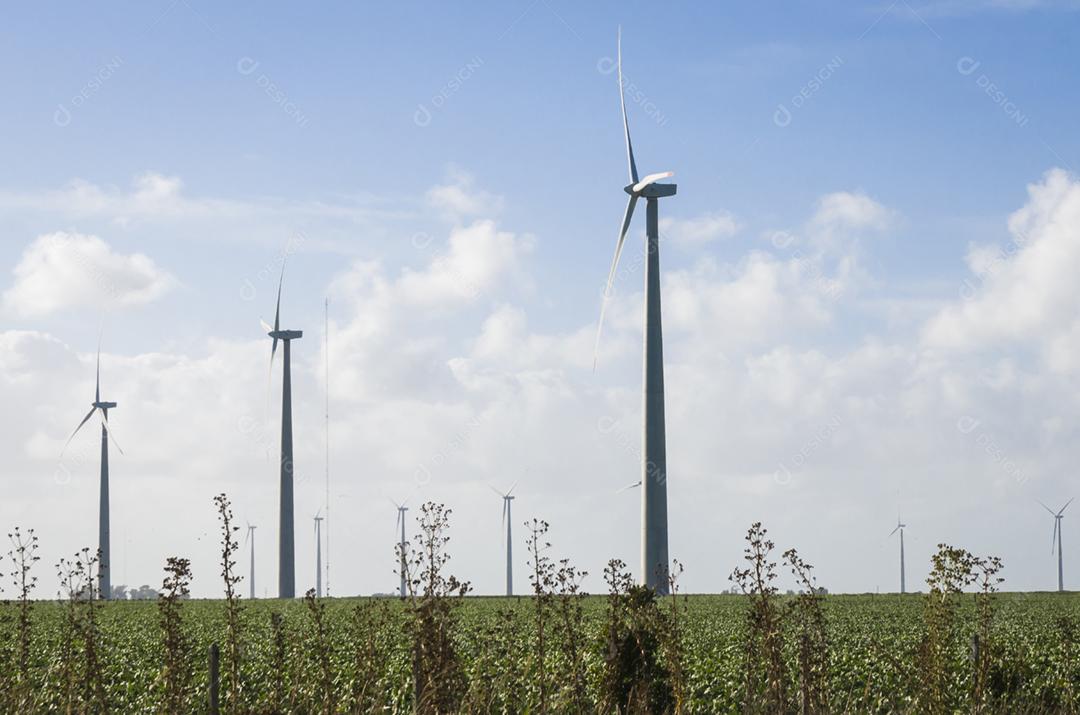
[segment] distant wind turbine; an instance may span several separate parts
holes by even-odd
[[[505,528],[506,574],[506,596],[513,596],[512,565],[512,526],[511,503],[514,498],[511,493],[516,486],[516,482],[505,494],[492,487],[490,488],[503,499],[502,523]]]
[[[101,421],[100,484],[99,499],[99,549],[100,553],[99,572],[99,598],[107,600],[112,598],[111,585],[110,521],[109,472],[108,442],[111,438],[114,445],[122,455],[123,451],[112,435],[108,420],[108,410],[117,408],[117,402],[102,401],[100,394],[100,337],[96,361],[95,395],[91,409],[77,426],[65,444],[61,456],[75,436],[96,412],[100,411]]]
[[[407,597],[407,587],[406,572],[407,568],[406,557],[406,538],[405,534],[406,524],[406,518],[405,514],[409,508],[403,504],[399,504],[391,500],[397,509],[397,521],[395,527],[395,534],[400,527],[400,536],[398,544],[399,566],[399,597],[403,599]]]
[[[281,433],[280,465],[279,540],[279,598],[295,598],[295,554],[293,480],[294,475],[291,391],[291,341],[302,337],[302,330],[281,330],[280,325],[280,308],[284,271],[283,263],[279,283],[273,328],[263,322],[264,328],[272,339],[271,371],[279,340],[284,343]]]
[[[253,601],[255,598],[255,551],[254,532],[257,527],[247,522],[247,534],[244,540],[250,544],[249,567],[249,596]]]
[[[314,528],[316,547],[316,596],[321,598],[323,594],[322,583],[322,567],[321,536],[321,523],[324,517],[321,516],[321,508],[314,517]]]
[[[676,195],[676,185],[656,183],[671,176],[673,172],[655,173],[639,178],[632,147],[626,109],[621,63],[621,27],[618,42],[618,78],[630,183],[623,188],[629,196],[604,293],[597,333],[594,360],[595,365],[604,318],[620,257],[636,203],[640,197],[646,198],[646,273],[645,278],[644,415],[642,481],[641,582],[662,595],[668,591],[668,542],[666,448],[664,407],[664,384],[659,257],[658,199]]]
[[[1063,566],[1061,525],[1063,517],[1063,513],[1073,500],[1072,497],[1059,511],[1055,513],[1047,506],[1041,502],[1039,502],[1054,518],[1054,525],[1053,529],[1051,554],[1053,554],[1056,547],[1058,558],[1058,591],[1063,593]]]
[[[905,524],[902,523],[898,514],[897,525],[895,529],[890,533],[890,537],[899,532],[900,554],[900,594],[906,593],[905,570],[904,534]]]

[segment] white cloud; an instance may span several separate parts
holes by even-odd
[[[809,223],[810,229],[828,238],[840,234],[870,230],[882,230],[890,224],[891,213],[886,207],[863,193],[857,192],[836,192],[825,195],[819,200],[815,212]]]
[[[1080,357],[1080,342],[1075,342],[1072,335],[1080,335],[1080,284],[1075,280],[1080,268],[1080,182],[1060,169],[1047,172],[1041,181],[1028,187],[1029,202],[1010,217],[1009,228],[1012,238],[1006,246],[972,246],[966,260],[973,273],[957,291],[962,297],[943,307],[928,323],[923,333],[927,347],[958,350],[976,350],[997,344],[1022,341],[1036,349],[1043,349],[1056,365]]]
[[[453,168],[448,171],[447,183],[435,186],[428,190],[426,197],[429,204],[449,218],[455,220],[477,216],[490,216],[499,212],[502,206],[502,198],[476,187],[474,177],[469,173]]]
[[[686,219],[681,219],[665,217],[660,220],[660,227],[661,235],[683,245],[694,246],[705,244],[719,239],[733,236],[739,232],[741,226],[732,213],[725,211],[717,211]]]
[[[152,259],[141,253],[123,254],[114,252],[106,242],[96,236],[62,232],[38,236],[23,253],[19,262],[13,269],[14,283],[2,296],[5,310],[23,318],[43,316],[66,309],[81,307],[107,308],[124,307],[149,303],[164,295],[176,282],[172,276],[157,266]]]

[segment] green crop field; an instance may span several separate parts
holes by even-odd
[[[412,712],[413,701],[411,606],[395,599],[329,599],[316,603],[263,600],[239,603],[239,689],[221,684],[224,712]],[[29,688],[18,682],[17,602],[4,605],[3,700],[5,711],[94,711],[103,707],[123,713],[168,711],[163,684],[163,632],[158,604],[151,602],[99,603],[94,609],[93,649],[97,664],[87,672],[85,604],[41,602],[31,606]],[[575,710],[558,602],[549,603],[543,675],[540,671],[536,603],[533,598],[466,598],[454,601],[450,634],[459,669],[458,710],[478,712],[538,712],[543,694],[549,712]],[[920,651],[925,629],[926,595],[827,596],[821,600],[828,631],[828,710],[834,712],[923,711],[913,700],[924,685]],[[999,594],[993,598],[991,711],[1074,711],[1080,686],[1080,667],[1073,627],[1080,621],[1080,596],[1069,594]],[[682,660],[680,709],[694,714],[743,711],[748,655],[747,596],[679,596],[678,637]],[[182,601],[183,666],[191,670],[182,695],[187,711],[207,711],[208,651],[213,642],[222,646],[222,673],[227,673],[227,610],[224,601]],[[583,619],[577,633],[586,677],[580,701],[603,710],[610,651],[611,602],[604,596],[578,598]],[[951,710],[970,711],[974,671],[970,638],[976,626],[973,596],[958,597],[944,671]],[[796,712],[799,678],[794,633],[784,634],[785,689]],[[783,613],[796,597],[777,596],[774,604]],[[664,600],[658,610],[670,615],[671,600]]]

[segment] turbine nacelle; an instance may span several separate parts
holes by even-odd
[[[669,171],[647,175],[644,179],[624,186],[624,191],[631,196],[650,198],[660,198],[676,195],[677,184],[661,184],[657,183],[662,179],[669,178],[675,174]]]
[[[114,402],[108,402],[96,401],[92,403],[92,407],[99,409],[112,409],[117,407],[118,403]]]
[[[299,330],[272,330],[267,333],[269,337],[273,338],[276,340],[290,340],[302,338],[303,331]]]

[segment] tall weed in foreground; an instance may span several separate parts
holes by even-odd
[[[1,661],[4,672],[0,674],[0,682],[3,686],[0,690],[4,694],[0,702],[6,705],[9,710],[23,712],[31,709],[33,701],[33,690],[31,682],[31,649],[33,625],[32,616],[33,603],[29,596],[37,584],[37,577],[31,574],[33,566],[41,558],[36,555],[38,548],[38,538],[31,528],[24,534],[18,526],[8,536],[11,546],[8,556],[11,563],[10,575],[18,600],[18,604],[13,644],[4,643],[5,654]],[[8,661],[13,656],[14,662],[13,667],[8,668]],[[10,631],[5,623],[3,630],[5,635]]]
[[[662,650],[670,671],[672,691],[675,698],[675,713],[681,713],[685,711],[688,694],[684,658],[683,624],[686,620],[687,603],[684,596],[680,603],[679,579],[685,569],[678,560],[674,560],[667,575],[670,604],[670,614],[667,621],[667,627],[663,629],[661,635]]]
[[[244,695],[241,674],[241,609],[237,587],[243,577],[235,573],[236,555],[239,545],[236,537],[239,527],[234,525],[230,499],[223,493],[214,497],[221,529],[221,576],[224,587],[226,614],[226,640],[225,647],[226,665],[223,678],[222,703],[224,712],[241,712],[244,706]]]
[[[61,708],[67,712],[83,712],[106,713],[110,710],[103,677],[103,652],[101,632],[97,614],[99,555],[91,556],[87,547],[75,554],[70,561],[62,558],[56,567],[62,591],[61,596],[66,596],[64,626],[61,633],[58,669],[63,686],[63,702]]]
[[[530,581],[533,591],[535,634],[535,649],[531,660],[532,666],[531,680],[538,690],[538,712],[542,714],[548,712],[549,679],[547,669],[547,652],[549,635],[546,628],[552,604],[554,583],[554,566],[552,560],[545,553],[552,545],[545,539],[550,524],[541,520],[533,519],[531,523],[526,522],[526,527],[530,529],[527,546],[530,557]]]
[[[159,623],[162,634],[163,666],[157,682],[161,691],[160,713],[178,713],[188,711],[193,706],[192,679],[192,656],[193,646],[190,636],[185,632],[182,611],[183,600],[188,596],[191,577],[190,562],[185,558],[169,557],[166,562],[164,578],[158,600]]]
[[[992,627],[994,619],[993,599],[999,584],[1005,580],[997,575],[1003,567],[1001,559],[997,557],[973,559],[975,581],[979,589],[975,594],[977,626],[974,642],[973,657],[975,661],[975,675],[972,690],[972,712],[978,714],[990,712],[993,695],[991,680],[992,665],[998,654],[997,644],[992,640]]]
[[[534,519],[524,525],[531,531],[527,540],[534,611],[533,653],[529,661],[530,691],[537,690],[538,701],[535,705],[537,712],[585,712],[593,709],[588,690],[585,654],[589,650],[582,601],[585,595],[580,586],[587,573],[574,567],[567,558],[557,563],[547,554],[552,545],[546,539],[549,528],[547,521]]]
[[[971,706],[972,712],[985,712],[989,695],[987,687],[994,648],[991,638],[992,608],[992,594],[1002,580],[996,576],[1002,566],[1000,559],[993,557],[982,559],[961,548],[940,544],[932,559],[931,570],[927,580],[929,591],[925,599],[923,612],[924,632],[917,652],[918,680],[916,687],[918,709],[929,714],[955,712],[964,707],[966,692],[955,684],[964,680],[959,675],[975,661]],[[976,631],[970,656],[960,626],[958,612],[964,589],[977,582],[981,585],[976,598]]]
[[[777,588],[774,584],[776,577],[776,563],[768,560],[775,546],[767,537],[767,531],[760,522],[755,522],[750,528],[745,538],[747,545],[744,550],[745,568],[735,570],[729,577],[749,599],[746,627],[743,711],[782,713],[786,705],[785,688],[785,668],[783,658],[783,636],[781,628],[782,615],[776,602]]]
[[[599,710],[603,712],[634,713],[669,713],[674,711],[676,702],[671,683],[671,673],[660,658],[662,634],[667,626],[666,616],[659,608],[655,591],[645,586],[635,584],[623,561],[615,559],[610,561],[605,570],[605,579],[609,587],[605,662]]]
[[[571,565],[568,559],[561,559],[554,576],[555,605],[562,655],[556,681],[562,684],[555,707],[562,712],[588,712],[594,707],[588,693],[586,656],[589,646],[583,603],[587,594],[580,588],[588,573]]]
[[[822,605],[824,599],[812,574],[813,567],[802,559],[793,547],[782,554],[800,587],[799,594],[789,606],[788,616],[793,621],[798,679],[798,697],[797,708],[800,715],[811,715],[829,713],[829,642],[826,621]]]
[[[412,640],[412,657],[415,713],[458,713],[468,686],[465,671],[454,643],[457,611],[464,597],[470,590],[470,584],[443,574],[451,557],[447,552],[449,520],[452,511],[441,504],[429,502],[422,505],[419,520],[420,532],[414,540],[418,547],[414,550],[409,541],[404,548],[409,597],[407,601],[409,634]]]

